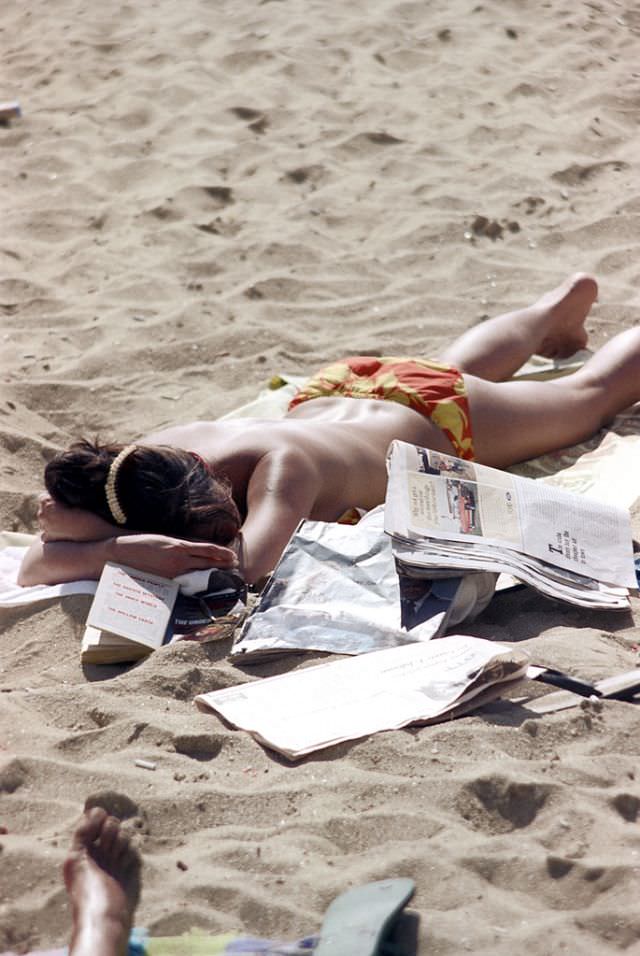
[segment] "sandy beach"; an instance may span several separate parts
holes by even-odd
[[[277,373],[306,375],[332,357],[355,352],[437,354],[448,341],[483,318],[526,305],[575,270],[593,272],[601,295],[586,324],[594,347],[640,319],[639,226],[640,11],[627,0],[449,3],[204,0],[104,4],[7,0],[3,15],[1,100],[20,100],[24,116],[0,128],[0,178],[5,196],[0,256],[0,523],[5,530],[33,532],[44,463],[79,435],[126,441],[170,423],[218,417],[250,400]],[[73,824],[90,795],[124,813],[145,858],[144,887],[137,922],[155,935],[176,935],[192,928],[293,939],[318,929],[329,901],[346,887],[394,875],[415,879],[420,956],[481,956],[640,953],[639,709],[627,703],[588,704],[533,721],[509,705],[433,727],[384,733],[290,764],[193,706],[194,695],[302,666],[299,657],[241,669],[227,662],[229,643],[168,646],[134,668],[80,666],[79,647],[90,598],[80,595],[0,612],[0,826],[0,950],[25,951],[65,943],[71,915],[59,872]],[[595,680],[639,664],[639,612],[585,612],[524,589],[497,597],[467,632],[527,649],[533,659]]]

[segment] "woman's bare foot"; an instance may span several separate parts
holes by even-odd
[[[551,323],[550,331],[546,334],[538,350],[541,355],[554,358],[568,357],[586,346],[588,339],[584,324],[591,307],[598,294],[597,282],[591,275],[576,272],[555,289],[545,294],[536,304],[534,308],[549,316]]]
[[[73,908],[73,927],[68,956],[125,956],[134,913],[139,898],[141,861],[138,852],[130,845],[128,836],[120,827],[120,822],[101,808],[95,807],[85,812],[74,833],[69,854],[63,866],[64,880]]]
[[[551,357],[567,357],[582,348],[587,344],[587,335],[584,324],[598,291],[596,280],[584,273],[575,273],[555,289],[545,294],[533,305],[497,316],[471,327],[445,351],[442,358],[466,374],[494,382],[506,381],[535,353]]]

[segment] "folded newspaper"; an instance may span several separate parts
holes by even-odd
[[[481,612],[493,595],[496,575],[485,572],[464,574],[433,580],[397,575],[389,536],[384,533],[384,513],[381,507],[369,512],[356,526],[304,520],[292,537],[260,598],[233,645],[231,659],[247,662],[286,652],[312,650],[345,654],[359,654],[437,637]]]
[[[589,608],[628,609],[628,590],[637,588],[633,557],[631,520],[627,510],[598,502],[554,486],[397,441],[390,446],[388,463],[389,475],[385,508],[385,530],[391,535],[393,552],[400,567],[432,577],[462,570],[480,570],[508,573],[550,597]]]
[[[494,642],[461,635],[451,635],[432,642],[414,643],[310,667],[297,671],[199,695],[195,700],[200,709],[214,711],[233,726],[247,731],[260,742],[293,760],[316,750],[384,730],[397,729],[416,722],[424,723],[462,714],[499,695],[504,687],[527,676],[528,657],[522,652]]]

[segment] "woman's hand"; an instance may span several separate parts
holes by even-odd
[[[91,512],[78,508],[70,507],[58,502],[45,492],[40,495],[37,517],[41,533],[41,537],[44,542],[61,541],[95,541],[113,537],[119,533],[118,528]]]
[[[237,556],[231,548],[204,542],[198,542],[150,534],[131,534],[114,537],[109,544],[108,560],[162,576],[172,578],[190,571],[213,568],[237,568],[238,564]]]

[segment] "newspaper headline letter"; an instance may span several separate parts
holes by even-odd
[[[607,584],[630,588],[637,587],[633,559],[631,522],[628,510],[586,499],[563,489],[395,440],[390,447],[388,461],[389,477],[385,510],[385,531],[412,540],[425,537],[475,545],[488,545],[523,553],[569,571]]]

